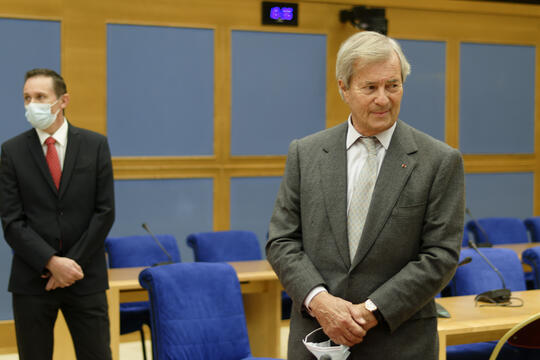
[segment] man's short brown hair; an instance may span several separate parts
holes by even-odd
[[[53,89],[58,99],[62,95],[67,93],[67,88],[64,79],[58,73],[53,70],[44,68],[37,68],[28,71],[25,76],[25,82],[30,78],[40,76],[48,77],[52,78],[53,82]]]

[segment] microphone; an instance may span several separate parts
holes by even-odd
[[[445,308],[437,302],[435,302],[437,315],[439,317],[446,318],[450,318],[451,316],[447,309]],[[473,258],[469,257],[466,257],[456,265],[459,267],[467,264],[471,262]]]
[[[468,215],[480,231],[484,237],[485,241],[484,243],[477,243],[476,245],[479,247],[492,247],[492,243],[490,242],[487,234],[485,230],[473,216],[469,209],[467,207],[465,210],[467,215]]]
[[[465,257],[462,261],[457,264],[457,267],[459,267],[467,264],[471,262],[472,260],[472,258],[470,257]]]
[[[157,266],[170,264],[174,263],[171,256],[163,246],[159,240],[154,235],[150,230],[147,224],[146,223],[142,223],[142,227],[149,233],[152,238],[160,248],[167,257],[169,261],[161,262],[152,265],[152,267]]]
[[[480,301],[494,303],[504,303],[509,301],[511,296],[511,292],[506,286],[504,278],[500,272],[482,252],[480,252],[475,241],[469,239],[469,246],[475,250],[486,262],[496,273],[500,279],[502,283],[503,289],[493,290],[487,291],[477,295],[475,300]]]

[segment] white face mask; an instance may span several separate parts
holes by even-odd
[[[51,126],[60,111],[60,109],[54,114],[51,113],[51,107],[55,105],[61,99],[59,99],[52,104],[40,103],[36,103],[32,102],[25,106],[26,111],[25,115],[29,123],[35,128],[42,130],[44,130]]]
[[[330,340],[325,341],[317,343],[312,342],[308,342],[308,337],[315,333],[315,332],[322,331],[322,327],[307,334],[303,341],[303,342],[306,347],[318,360],[322,359],[323,360],[343,360],[347,359],[350,353],[348,346],[342,345],[336,345],[332,346]],[[322,358],[324,354],[328,357]]]

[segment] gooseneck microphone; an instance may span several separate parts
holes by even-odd
[[[494,290],[487,291],[477,295],[475,299],[479,301],[494,303],[504,303],[509,301],[511,296],[511,292],[506,286],[504,278],[500,272],[482,252],[478,249],[477,245],[474,240],[469,240],[469,247],[473,248],[482,258],[496,273],[500,279],[503,287],[502,289]]]
[[[479,247],[492,247],[492,243],[490,242],[486,231],[485,230],[476,219],[472,214],[468,207],[467,209],[466,207],[465,211],[468,216],[469,216],[476,226],[480,231],[484,237],[485,241],[484,243],[477,243],[476,245]]]
[[[457,264],[457,267],[459,267],[467,264],[471,262],[472,260],[472,258],[468,256],[469,257],[466,257],[461,261]]]
[[[150,230],[147,224],[146,223],[142,223],[142,227],[149,233],[152,238],[160,248],[167,257],[169,261],[161,262],[151,265],[153,266],[157,266],[170,264],[174,263],[171,256],[163,246],[159,240],[154,235]]]
[[[450,318],[451,316],[447,309],[437,302],[435,302],[437,315],[439,317],[446,318]],[[472,258],[468,256],[458,263],[457,266],[458,267],[465,265],[471,262]]]

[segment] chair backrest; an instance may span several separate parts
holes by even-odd
[[[187,244],[193,249],[194,253],[195,261],[200,262],[226,262],[235,261],[262,260],[262,255],[260,245],[256,234],[250,231],[219,231],[215,232],[203,232],[190,234],[187,238]]]
[[[483,292],[502,288],[502,283],[496,272],[491,268],[481,256],[472,249],[461,249],[460,260],[470,256],[473,261],[458,268],[452,280],[451,291],[453,296],[466,295],[474,295]],[[526,290],[526,284],[522,265],[517,254],[512,249],[498,248],[481,248],[480,250],[492,263],[499,270],[505,281],[506,287],[512,291],[521,291]]]
[[[108,237],[105,241],[105,245],[108,256],[110,268],[134,267],[139,266],[150,266],[160,262],[168,261],[168,257],[150,235],[134,235],[136,236],[114,237]],[[171,256],[174,262],[180,262],[181,260],[179,249],[175,237],[171,235],[156,235],[156,237]]]
[[[530,266],[531,266],[533,275],[533,283],[535,289],[540,289],[540,245],[537,247],[535,247],[524,250],[522,254],[522,261]]]
[[[180,263],[145,269],[139,276],[139,281],[142,287],[148,289],[151,306],[151,327],[155,360],[173,359],[178,360],[237,360],[251,356],[241,292],[239,283],[235,270],[227,263]]]
[[[522,220],[516,218],[494,217],[489,218],[482,218],[477,220],[478,224],[474,221],[467,222],[466,227],[473,235],[476,242],[481,243],[489,242],[493,244],[518,243],[524,243],[528,242],[528,237],[526,228]],[[477,227],[479,223],[481,228]]]
[[[465,226],[462,241],[462,247],[468,247],[469,245],[469,232],[467,228]]]
[[[526,227],[529,232],[532,242],[540,242],[540,217],[532,217],[524,220],[524,223]]]
[[[511,329],[499,340],[490,357],[489,360],[496,360],[500,352],[503,359],[511,358],[503,355],[503,346],[507,343],[513,347],[531,350],[532,351],[518,352],[519,357],[510,357],[513,359],[538,359],[540,355],[540,312],[531,316],[518,324]]]

